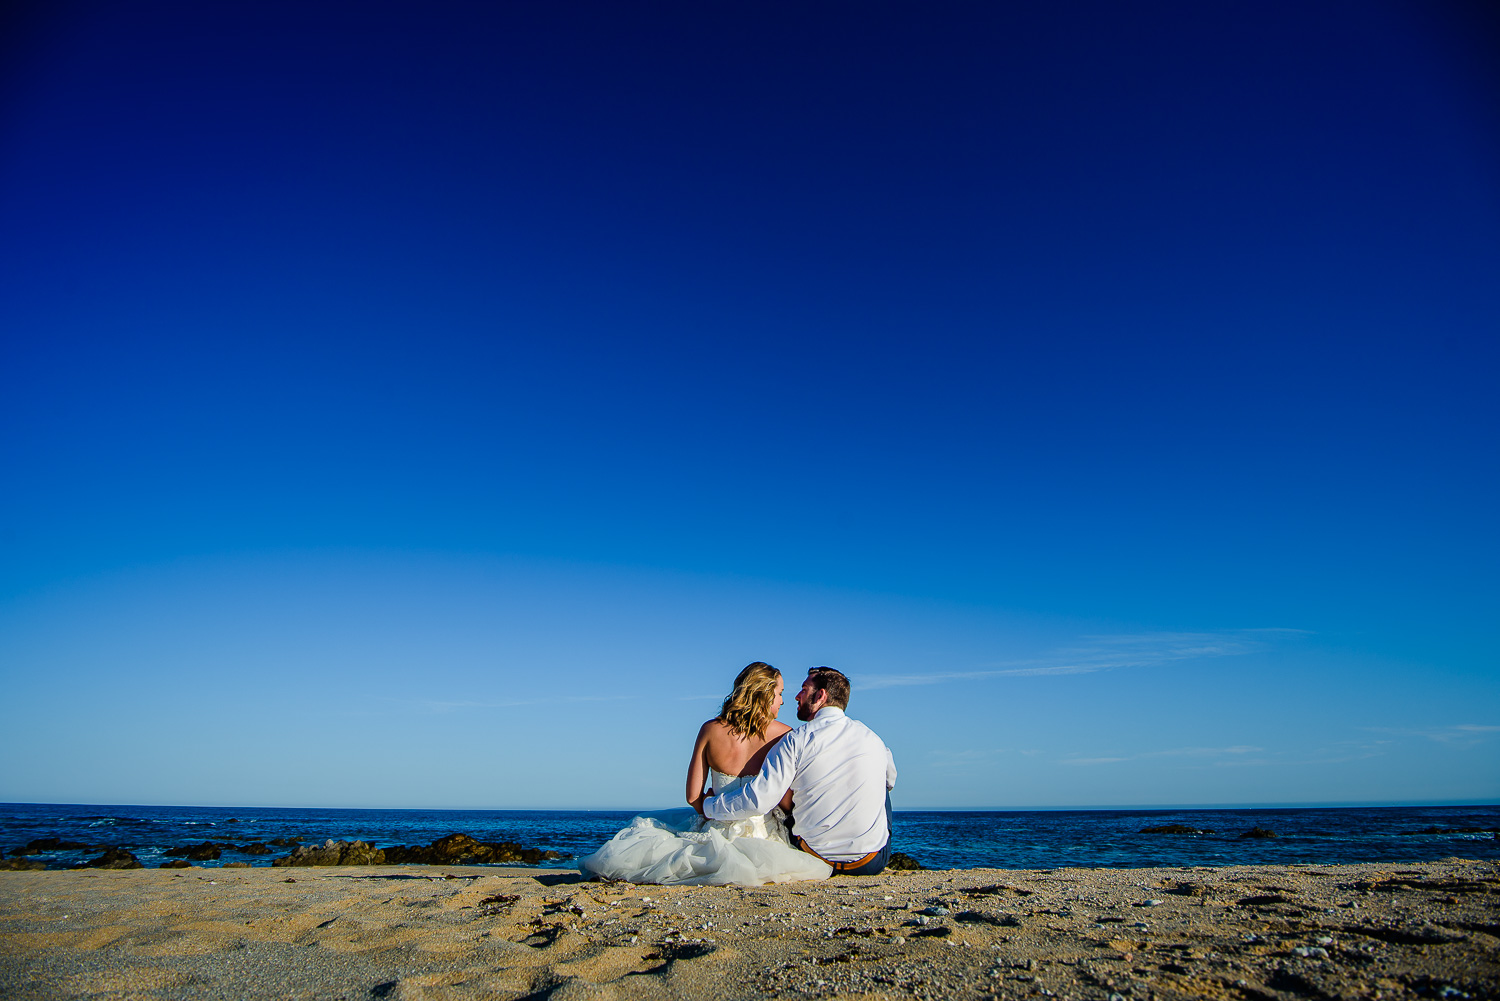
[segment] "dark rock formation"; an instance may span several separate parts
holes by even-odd
[[[362,841],[336,841],[329,839],[321,846],[297,846],[290,855],[273,860],[272,865],[276,867],[301,866],[372,865],[385,863],[384,853]]]
[[[23,857],[0,860],[0,870],[18,871],[31,870],[39,871],[48,868],[44,861]]]
[[[250,868],[252,864],[242,861],[234,861],[223,864],[222,868]]]
[[[98,858],[72,866],[73,869],[95,868],[112,869],[138,869],[144,867],[131,852],[117,848],[107,848],[102,855]]]
[[[1195,835],[1212,834],[1216,832],[1211,829],[1200,829],[1181,824],[1170,824],[1161,826],[1144,828],[1139,833],[1146,834],[1164,834]]]
[[[206,841],[200,844],[183,846],[164,851],[163,854],[170,857],[181,857],[195,861],[215,860],[220,858],[222,847],[234,848],[232,845],[221,845]]]
[[[1279,836],[1275,832],[1257,825],[1249,831],[1243,833],[1238,837],[1241,839],[1255,839],[1274,838]]]
[[[292,847],[303,841],[303,838],[299,837],[294,838],[280,837],[271,840],[269,844],[274,846],[285,847]]]
[[[886,869],[893,870],[923,870],[927,868],[906,854],[901,852],[893,852]]]
[[[11,854],[15,856],[32,855],[47,851],[72,850],[86,850],[92,847],[85,843],[66,841],[54,837],[33,840],[26,845],[13,850]]]
[[[257,842],[241,846],[229,846],[233,850],[244,854],[261,855],[271,854],[274,850],[263,842]]]
[[[392,846],[379,850],[362,841],[326,841],[322,846],[297,846],[290,855],[272,861],[275,867],[341,865],[415,864],[442,865],[498,863],[536,863],[541,861],[563,859],[564,855],[555,851],[530,848],[511,842],[492,843],[479,841],[466,834],[458,833],[441,838],[426,846]]]
[[[160,863],[158,868],[165,869],[169,869],[192,868],[191,863],[184,859],[172,860],[174,861]]]
[[[466,834],[458,833],[438,839],[428,846],[395,846],[384,849],[385,863],[390,864],[426,864],[439,865],[452,864],[511,863],[522,862],[532,864],[545,860],[561,859],[565,856],[555,851],[530,848],[511,842],[488,843],[479,841]]]

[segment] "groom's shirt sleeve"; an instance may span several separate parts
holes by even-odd
[[[799,741],[792,741],[795,732],[780,739],[770,750],[760,772],[752,779],[731,793],[709,797],[703,804],[704,814],[714,820],[738,820],[764,815],[777,806],[796,775]]]
[[[887,758],[886,767],[886,787],[887,791],[894,789],[897,776],[897,772],[895,767],[892,753],[887,746],[886,751]]]

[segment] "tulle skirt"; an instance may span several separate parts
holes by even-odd
[[[694,820],[639,816],[597,851],[579,861],[579,870],[587,876],[641,883],[675,885],[758,885],[766,883],[828,878],[832,868],[814,856],[797,850],[775,836],[783,833],[775,819],[755,818],[750,821],[703,821],[690,811]]]

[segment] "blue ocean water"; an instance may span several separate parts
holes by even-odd
[[[1430,861],[1450,857],[1500,860],[1500,806],[1182,810],[980,811],[897,811],[893,817],[893,846],[931,868],[1151,867],[1156,866]],[[0,846],[7,854],[34,839],[51,838],[86,843],[91,849],[54,851],[34,856],[58,869],[97,856],[102,845],[127,848],[148,868],[167,860],[166,849],[207,841],[238,844],[299,837],[306,843],[358,839],[380,846],[427,844],[450,833],[463,832],[483,841],[511,841],[577,856],[591,852],[632,818],[631,811],[485,811],[294,809],[24,804],[0,804]],[[260,867],[291,850],[284,847],[265,857],[224,850],[219,860],[193,863],[208,867],[241,860]],[[1215,832],[1195,835],[1145,834],[1142,829],[1173,823]],[[1275,838],[1244,839],[1239,836],[1257,826],[1277,833]],[[545,865],[571,868],[571,859]]]

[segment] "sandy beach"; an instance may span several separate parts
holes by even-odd
[[[590,882],[561,870],[415,866],[0,872],[0,996],[11,999],[521,999],[747,998],[762,997],[977,998],[1479,998],[1500,996],[1500,865],[1454,859],[1411,865],[1254,866],[1213,868],[918,871],[756,887],[668,887]]]

